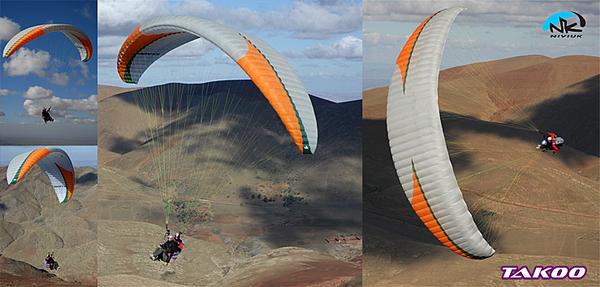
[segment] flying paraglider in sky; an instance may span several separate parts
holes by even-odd
[[[40,148],[32,151],[20,154],[14,157],[9,164],[6,172],[6,176],[8,184],[15,184],[23,180],[34,165],[38,165],[47,175],[60,203],[67,203],[71,198],[73,194],[75,182],[75,172],[70,158],[64,150],[57,148]]]
[[[480,259],[492,256],[495,252],[478,229],[464,201],[451,164],[443,132],[438,104],[438,76],[445,43],[451,26],[455,18],[464,9],[460,8],[450,8],[438,12],[429,17],[419,25],[409,38],[398,56],[389,88],[387,107],[387,128],[390,147],[397,174],[403,189],[413,209],[425,225],[441,243],[456,253],[467,258]]]
[[[61,32],[72,42],[79,52],[81,61],[86,62],[90,60],[92,56],[92,44],[88,36],[84,34],[81,30],[72,25],[66,24],[44,24],[31,27],[23,30],[11,38],[6,45],[3,51],[3,57],[8,58],[19,49],[31,41],[45,34],[55,32]]]
[[[47,108],[44,107],[42,110],[42,111],[41,115],[44,122],[45,123],[49,122],[53,122],[54,120],[52,116],[50,114],[51,107]]]
[[[313,154],[317,146],[317,125],[314,110],[310,99],[304,86],[285,58],[264,42],[252,36],[249,36],[214,22],[198,18],[185,16],[175,16],[153,19],[137,27],[128,37],[122,45],[118,58],[118,72],[122,80],[128,83],[137,83],[144,72],[148,69],[151,64],[172,50],[182,45],[199,38],[203,38],[213,43],[230,57],[243,69],[269,102],[280,118],[294,142],[298,150],[303,154]]]

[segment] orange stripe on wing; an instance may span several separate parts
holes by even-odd
[[[421,220],[430,231],[443,245],[460,255],[468,258],[472,258],[471,254],[464,253],[458,246],[457,247],[447,235],[438,221],[429,204],[423,191],[413,163],[412,173],[413,183],[413,192],[411,202],[412,207]]]
[[[74,172],[63,168],[57,164],[56,166],[57,166],[59,170],[65,181],[65,183],[67,190],[67,199],[63,202],[66,202],[70,200],[72,196],[74,189],[75,179]]]
[[[19,173],[17,178],[17,182],[21,180],[25,175],[38,161],[47,156],[50,152],[47,148],[41,148],[32,152],[23,163],[20,169],[19,168]]]
[[[437,13],[427,18],[425,21],[423,21],[411,35],[405,44],[398,57],[396,61],[397,66],[402,74],[403,91],[406,84],[407,73],[411,57],[414,47],[421,32],[425,25],[431,18],[437,14]]]
[[[171,35],[177,33],[167,33],[147,35],[141,32],[141,26],[137,26],[135,30],[131,33],[121,46],[117,62],[117,67],[119,75],[123,81],[127,82],[126,75],[127,70],[128,72],[129,65],[137,53],[144,48],[153,42],[163,37]]]
[[[247,39],[248,52],[236,62],[249,76],[266,98],[279,116],[292,138],[299,151],[303,153],[304,149],[301,128],[295,110],[289,97],[281,81],[272,66],[258,50]]]
[[[10,56],[16,51],[32,40],[46,33],[44,27],[37,27],[31,31],[15,42],[15,43],[11,48],[7,54],[6,57]]]
[[[79,37],[75,35],[74,35],[83,45],[85,47],[87,55],[86,59],[83,60],[85,61],[89,61],[91,58],[93,49],[91,41],[88,38],[84,37]]]

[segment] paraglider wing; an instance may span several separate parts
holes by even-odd
[[[81,61],[89,61],[92,55],[92,44],[88,36],[74,26],[67,24],[45,24],[43,25],[34,26],[23,30],[11,38],[6,45],[3,51],[3,57],[8,58],[19,49],[31,41],[45,34],[53,32],[62,32],[73,44],[77,49],[80,55]]]
[[[304,154],[313,154],[317,145],[317,126],[313,106],[304,86],[284,57],[279,54],[267,44],[256,38],[246,35],[214,22],[198,18],[185,16],[174,16],[155,19],[138,26],[128,37],[122,46],[118,58],[118,72],[122,80],[129,83],[136,83],[152,63],[170,51],[184,44],[201,37],[213,43],[235,61],[247,74],[267,99],[282,121],[300,152]]]
[[[24,179],[26,175],[33,166],[37,164],[47,175],[53,187],[59,202],[64,203],[70,200],[74,191],[75,177],[75,173],[70,159],[66,152],[61,149],[55,148],[40,148],[29,152],[23,153],[16,156],[9,163],[6,176],[8,184],[15,184]]]
[[[387,105],[387,130],[392,156],[402,188],[416,213],[427,227],[440,242],[458,254],[468,258],[480,259],[492,256],[495,251],[486,241],[478,229],[464,201],[453,171],[445,141],[440,118],[438,103],[438,74],[446,39],[452,23],[462,8],[450,8],[434,14],[421,23],[409,38],[398,57],[389,89]]]

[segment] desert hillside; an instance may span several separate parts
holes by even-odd
[[[96,239],[96,189],[97,173],[96,169],[88,167],[76,168],[76,183],[73,198],[67,203],[60,205],[45,173],[37,165],[27,174],[27,178],[15,185],[8,186],[5,180],[0,182],[1,195],[0,200],[2,219],[0,223],[4,232],[0,232],[0,250],[1,256],[0,273],[17,276],[0,277],[10,281],[15,280],[24,284],[11,286],[34,286],[32,282],[54,282],[59,286],[70,286],[95,285],[97,272],[96,255],[97,246]],[[56,259],[62,267],[56,271],[50,271],[54,275],[38,270],[43,268],[43,260],[49,251],[54,251]],[[0,174],[6,174],[6,167],[0,167]],[[10,272],[11,268],[21,268]]]
[[[414,214],[399,184],[389,150],[385,119],[387,87],[363,91],[363,129],[364,233],[365,239],[363,272],[365,284],[372,286],[412,285],[447,286],[447,282],[471,286],[496,286],[501,283],[498,265],[586,265],[589,272],[583,283],[597,286],[599,279],[600,238],[599,217],[599,105],[599,58],[584,56],[553,58],[538,56],[525,56],[451,68],[441,72],[439,82],[439,100],[443,125],[452,163],[466,202],[480,229],[497,252],[493,257],[480,261],[464,259],[443,247]],[[540,137],[532,126],[542,130],[554,130],[565,138],[567,143],[556,156],[534,149]]]
[[[99,198],[100,283],[105,286],[120,286],[122,276],[149,286],[171,284],[191,286],[249,286],[271,286],[296,282],[312,286],[334,286],[344,283],[355,285],[360,283],[362,238],[361,147],[361,101],[335,103],[312,97],[319,128],[319,143],[315,155],[300,155],[274,111],[251,81],[222,81],[195,85],[172,84],[135,90],[122,90],[112,87],[100,87],[99,156],[102,193]],[[168,266],[148,260],[148,256],[162,239],[166,219],[173,230],[184,230],[185,250],[177,261]]]

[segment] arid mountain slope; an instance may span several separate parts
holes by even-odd
[[[249,274],[257,275],[251,286],[268,286],[270,282],[284,282],[297,274],[315,286],[331,286],[331,282],[360,282],[362,201],[361,190],[361,101],[335,103],[312,97],[319,128],[319,143],[315,154],[302,156],[298,153],[275,112],[251,81],[223,81],[195,85],[171,84],[120,93],[113,87],[100,87],[100,113],[99,135],[101,190],[99,216],[101,254],[100,259],[100,281],[112,286],[119,286],[113,279],[126,275],[184,285],[229,286],[244,285]],[[181,257],[167,267],[146,258],[162,238],[166,217],[174,230],[184,230],[186,247]],[[170,216],[166,216],[164,201],[176,202],[174,210]],[[301,269],[300,266],[325,266],[330,269]],[[279,277],[270,276],[272,268],[280,269]],[[113,252],[115,243],[123,252]],[[110,262],[118,262],[114,269]]]
[[[414,285],[447,286],[449,282],[471,286],[495,286],[502,283],[498,266],[509,265],[585,265],[590,272],[581,283],[592,285],[598,284],[600,250],[598,131],[599,99],[598,87],[599,57],[573,56],[553,59],[537,56],[524,56],[443,70],[440,74],[439,100],[443,125],[452,163],[465,200],[479,227],[497,252],[493,257],[480,261],[467,260],[446,249],[436,240],[415,215],[399,184],[389,150],[385,119],[387,87],[364,91],[363,127],[364,135],[363,155],[365,261],[363,267],[365,284],[372,286]],[[554,130],[565,137],[567,144],[556,156],[534,149],[541,136],[528,123],[541,130]],[[560,285],[565,282],[546,282]]]

